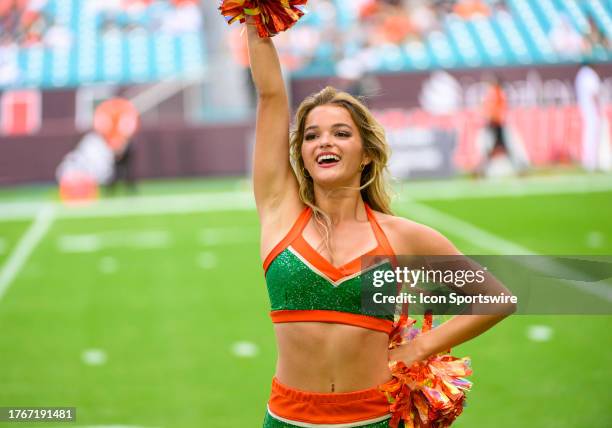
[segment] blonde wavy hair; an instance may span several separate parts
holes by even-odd
[[[374,210],[387,214],[392,214],[390,207],[391,200],[388,181],[387,164],[390,154],[390,150],[387,143],[384,129],[362,102],[351,95],[329,86],[320,91],[309,96],[300,104],[295,116],[295,124],[290,137],[290,152],[292,163],[299,185],[299,196],[303,203],[312,208],[317,223],[323,232],[325,245],[333,255],[330,247],[332,227],[331,218],[316,205],[313,179],[306,171],[301,151],[304,139],[306,120],[310,112],[316,107],[326,105],[340,106],[346,109],[359,130],[365,155],[370,159],[370,163],[365,166],[362,171],[359,190],[363,200]]]

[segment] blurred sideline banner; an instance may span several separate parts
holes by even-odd
[[[10,136],[34,134],[40,129],[42,117],[41,108],[41,94],[39,90],[33,89],[21,89],[23,90],[8,91],[3,93],[0,100],[1,133],[5,135]]]
[[[390,166],[392,174],[400,178],[447,177],[459,172],[473,170],[482,159],[482,140],[485,129],[485,122],[481,112],[472,110],[463,110],[450,115],[434,115],[419,109],[406,110],[402,109],[376,110],[376,116],[384,126],[393,152]],[[558,164],[579,163],[581,152],[581,139],[582,121],[577,106],[543,107],[516,108],[509,111],[506,132],[511,144],[518,145],[520,150],[524,150],[526,159],[530,165],[537,167]],[[610,144],[610,127],[604,124],[603,129],[602,153],[606,153],[605,146]],[[608,122],[612,122],[612,106],[607,106],[606,115]]]
[[[482,158],[485,138],[483,114],[481,110],[482,96],[487,87],[486,78],[487,69],[473,69],[442,73],[415,73],[371,76],[380,82],[379,90],[364,100],[385,125],[394,154],[390,167],[396,177],[413,178],[448,177],[466,171],[472,171]],[[192,92],[178,91],[157,104],[153,110],[143,116],[141,132],[135,137],[135,178],[180,177],[226,175],[240,176],[249,174],[248,152],[253,133],[254,119],[211,124],[196,123],[189,112],[200,104],[192,100]],[[99,97],[117,95],[131,98],[138,92],[136,87],[115,87],[110,88],[62,89],[38,92],[37,108],[24,109],[13,102],[0,112],[5,132],[0,138],[0,185],[54,180],[54,173],[61,160],[77,143],[88,130],[90,121],[88,112]],[[530,165],[537,167],[568,163],[579,165],[581,153],[582,121],[576,107],[573,86],[578,65],[534,68],[496,69],[501,76],[512,107],[508,119],[510,141],[522,144]],[[307,95],[331,84],[343,89],[341,79],[291,80],[294,107]],[[602,64],[599,71],[604,81],[603,98],[612,102],[612,64]],[[444,99],[446,104],[434,114],[419,107],[424,93],[434,100]],[[606,110],[607,121],[612,122],[612,105],[607,105]],[[3,100],[14,98],[14,93],[6,91],[0,95]],[[13,137],[6,134],[8,128],[21,134]],[[18,124],[11,117],[26,118]],[[455,97],[448,96],[448,90],[456,91]],[[609,128],[603,139],[610,140]],[[78,93],[89,93],[85,98]]]

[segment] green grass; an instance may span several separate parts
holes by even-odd
[[[612,200],[610,191],[597,193],[566,195],[540,195],[536,197],[516,197],[477,199],[467,199],[448,201],[426,201],[429,206],[444,211],[503,237],[518,243],[534,251],[545,254],[593,254],[608,255],[612,253]],[[600,238],[593,238],[593,233]]]
[[[258,221],[254,210],[121,217],[56,219],[0,301],[0,406],[77,406],[79,425],[136,425],[148,427],[256,427],[261,425],[275,364],[276,350],[258,248]],[[612,316],[515,316],[474,340],[455,348],[454,354],[472,356],[474,389],[456,427],[602,428],[612,426],[612,397],[609,386],[612,381]],[[545,254],[612,254],[612,192],[559,195],[424,201],[428,206],[465,220],[503,238]],[[143,194],[201,193],[249,188],[247,183],[224,180],[208,184],[183,182],[149,184],[143,187]],[[4,263],[27,228],[29,221],[0,221],[0,237],[6,245],[0,263]],[[488,252],[480,244],[451,232],[446,234],[464,253],[481,254]],[[260,352],[253,358],[239,358],[232,353],[232,345],[239,340],[256,343]],[[532,342],[525,333],[531,325],[546,325],[554,330],[548,342]],[[91,366],[81,360],[84,349],[103,349],[108,357],[105,364]],[[99,246],[67,253],[66,242],[87,242],[93,238]],[[595,230],[603,236],[594,247],[589,245],[588,234]],[[33,199],[16,192],[3,200]],[[217,242],[210,236],[225,235],[225,242]],[[427,218],[414,219],[428,224]]]
[[[130,196],[134,195],[141,196],[174,194],[178,193],[185,194],[222,191],[251,190],[250,180],[239,178],[218,177],[220,178],[194,179],[173,179],[169,180],[151,179],[138,182],[133,192],[120,182],[113,191],[106,187],[101,187],[99,195],[102,199],[111,198],[118,196]],[[0,188],[0,202],[12,202],[38,200],[59,200],[58,187],[54,184],[41,184],[37,185],[20,185],[12,187]]]

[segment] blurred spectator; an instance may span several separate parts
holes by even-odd
[[[0,35],[0,85],[7,85],[17,83],[19,78],[18,55],[18,47],[15,41],[8,35]]]
[[[471,19],[476,17],[485,16],[489,16],[491,12],[489,8],[486,3],[481,0],[460,0],[455,3],[454,9],[454,13],[464,19]]]
[[[587,46],[588,54],[595,54],[598,50],[607,49],[612,49],[612,40],[605,36],[600,28],[597,24],[592,16],[589,16],[588,21],[588,29],[586,35],[586,42]]]
[[[566,15],[561,14],[557,19],[549,34],[549,38],[552,45],[557,54],[563,58],[568,59],[579,59],[585,50],[585,41],[582,36],[571,23],[569,19]]]
[[[426,34],[432,31],[440,29],[440,23],[435,8],[428,2],[423,2],[418,4],[411,10],[410,14],[411,20],[416,30],[421,34]]]
[[[161,30],[172,34],[176,34],[188,32],[195,32],[200,30],[202,23],[201,11],[196,1],[182,0],[173,0],[173,7],[164,15],[161,25]]]
[[[68,27],[59,22],[55,22],[49,27],[44,35],[43,41],[45,45],[53,49],[67,49],[71,46],[72,42],[72,34]]]
[[[0,0],[0,34],[10,37],[14,41],[22,47],[27,47],[36,45],[42,42],[43,37],[48,25],[48,18],[43,11],[49,0]]]
[[[602,83],[600,78],[593,64],[584,62],[577,75],[575,83],[577,99],[582,119],[582,164],[585,170],[592,172],[596,171],[600,166],[600,158],[599,160],[600,147],[603,137],[604,113],[603,115],[602,101],[600,96]]]
[[[128,31],[139,28],[143,28],[150,31],[160,30],[167,33],[174,34],[200,31],[202,26],[202,18],[198,0],[96,0],[94,8],[99,17],[101,28],[105,31],[121,30]]]
[[[401,5],[390,5],[384,9],[384,13],[381,25],[381,30],[384,38],[387,42],[398,45],[404,42],[409,37],[415,34],[415,29],[407,12]]]

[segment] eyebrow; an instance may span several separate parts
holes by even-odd
[[[333,125],[332,124],[332,128],[345,127],[347,127],[352,130],[352,128],[349,124],[341,123],[337,123]],[[308,127],[305,129],[305,132],[312,129],[317,129],[320,127],[317,125],[313,125]]]

